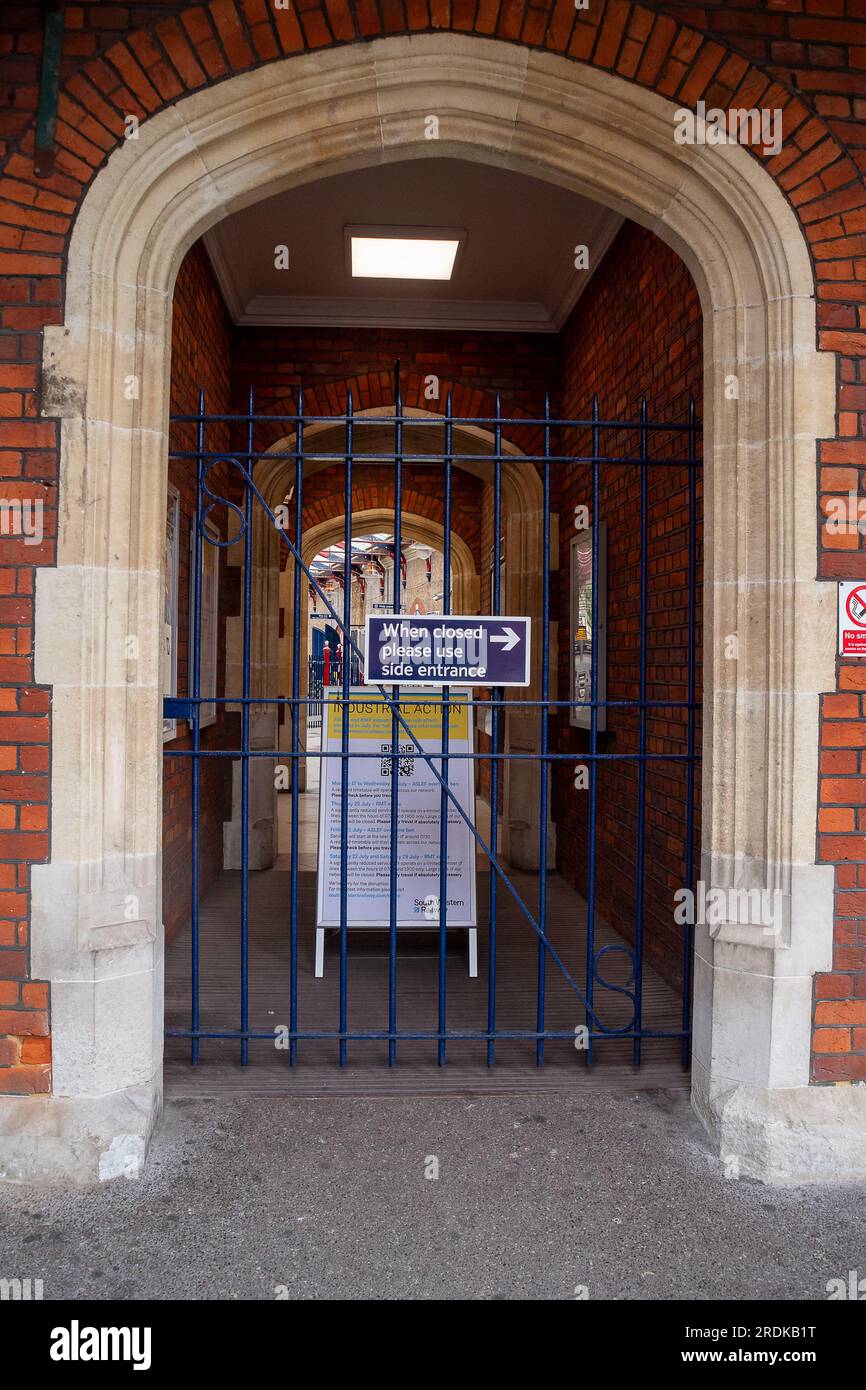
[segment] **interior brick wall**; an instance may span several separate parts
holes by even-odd
[[[297,386],[304,385],[306,413],[338,414],[345,410],[348,387],[353,386],[353,405],[356,411],[393,403],[393,368],[399,361],[404,404],[443,410],[448,389],[452,388],[455,414],[471,414],[492,404],[492,396],[499,391],[506,415],[537,414],[543,407],[544,393],[556,379],[557,349],[555,335],[432,330],[275,328],[236,327],[233,342],[233,399],[235,406],[245,410],[250,386],[254,391],[257,410],[293,409]],[[438,378],[438,401],[424,396],[424,380],[430,375]]]
[[[171,414],[192,414],[198,410],[199,390],[204,387],[210,412],[226,413],[229,407],[231,327],[222,296],[201,243],[194,244],[181,266],[174,291],[172,333]],[[189,917],[192,863],[192,760],[186,756],[164,756],[163,779],[163,915],[167,944],[173,940]],[[190,691],[190,633],[191,537],[196,509],[196,464],[194,459],[169,459],[169,478],[180,494],[178,663],[177,690],[181,696]],[[223,823],[231,817],[231,761],[205,758],[200,761],[199,873],[202,894],[222,867]],[[224,551],[219,552],[218,652],[217,691],[225,692],[225,644],[226,616],[238,611],[236,569],[230,572]],[[217,705],[217,722],[201,730],[202,748],[238,747],[239,718]],[[172,449],[194,450],[197,428],[192,424],[175,424],[171,432]],[[178,721],[176,738],[164,746],[169,753],[192,747],[192,737],[186,721]],[[228,426],[209,426],[208,447],[218,450],[228,447]],[[225,535],[225,516],[216,508],[208,519]],[[217,466],[211,476],[212,483],[225,482],[225,471]]]
[[[345,514],[344,469],[337,464],[313,475],[304,484],[303,524],[305,529]],[[480,518],[482,483],[476,476],[454,468],[452,491],[452,531],[467,543],[478,566],[480,561]],[[444,518],[441,469],[405,465],[403,479],[403,512],[413,514],[441,524]],[[392,511],[394,504],[394,472],[389,465],[357,464],[354,473],[352,503],[353,512],[383,508]],[[283,563],[288,559],[288,550],[283,551]]]
[[[626,223],[575,308],[562,334],[561,400],[564,418],[588,418],[597,395],[601,419],[636,420],[645,396],[650,421],[686,423],[692,399],[700,419],[702,382],[702,318],[696,286],[682,261],[651,232]],[[647,523],[646,700],[686,702],[688,691],[689,637],[689,490],[687,469],[660,465],[648,470]],[[641,510],[640,468],[611,464],[599,467],[600,521],[607,527],[607,700],[638,700],[640,692],[641,603],[640,598]],[[673,922],[674,892],[685,884],[686,763],[651,761],[646,764],[644,803],[644,925],[646,956],[671,983],[682,984],[683,929]],[[639,798],[637,762],[598,762],[595,869],[597,911],[628,941],[635,939]],[[574,761],[555,763],[553,813],[557,824],[558,868],[581,892],[586,893],[589,867],[589,790],[574,788],[574,769],[591,747],[589,731],[571,727],[565,711],[555,721],[555,747],[574,754]],[[584,504],[592,514],[592,467],[570,464],[562,471],[559,495],[559,699],[570,699],[570,554],[576,504]],[[671,707],[647,710],[645,736],[648,753],[683,755],[688,749],[686,710]],[[640,717],[637,709],[608,709],[606,732],[597,734],[597,752],[612,755],[635,753],[639,749]],[[696,700],[701,700],[702,522],[700,481],[696,489]],[[654,431],[646,436],[649,458],[683,458],[687,442],[681,434]],[[601,432],[602,454],[639,457],[640,437],[635,431]],[[581,454],[592,453],[591,436],[574,430],[568,447]],[[700,840],[700,763],[695,774],[695,854]],[[700,718],[696,718],[694,748],[700,753]]]
[[[454,417],[491,418],[498,394],[505,426],[503,436],[527,448],[531,432],[519,425],[520,418],[541,413],[546,390],[555,390],[559,359],[556,335],[494,332],[418,331],[377,328],[332,329],[239,327],[234,330],[232,345],[232,408],[245,411],[252,390],[257,413],[292,414],[296,408],[298,387],[302,387],[306,417],[338,415],[347,410],[350,390],[354,411],[376,410],[393,415],[395,363],[399,365],[402,406],[443,412],[450,393]],[[454,531],[470,546],[481,578],[484,574],[483,488],[478,478],[454,466],[452,499]],[[445,514],[441,470],[404,465],[404,510],[441,523]],[[304,529],[344,513],[342,469],[328,468],[304,483]],[[352,509],[393,508],[393,475],[389,470],[358,464]],[[275,424],[269,431],[258,427],[256,448],[269,448],[292,428]],[[435,378],[436,396],[429,396],[431,378]]]

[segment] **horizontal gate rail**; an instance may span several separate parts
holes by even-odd
[[[520,463],[556,463],[586,465],[601,464],[634,467],[635,459],[632,455],[606,456],[597,460],[591,455],[554,455],[548,458],[530,454],[520,454]],[[514,462],[517,456],[509,452],[482,454],[454,454],[451,462]],[[254,451],[232,450],[230,455],[234,461],[247,460],[254,463],[266,459],[290,458],[294,455],[273,450]],[[646,463],[649,468],[693,469],[699,471],[703,465],[675,458],[653,458]],[[228,451],[209,451],[200,456],[193,451],[171,451],[171,458],[194,460],[198,458],[217,463],[227,461]],[[319,463],[345,463],[345,455],[309,451],[307,457]],[[441,460],[429,454],[405,454],[403,464],[434,465]],[[396,454],[376,447],[375,463],[396,461]],[[364,423],[388,423],[364,416]],[[262,423],[272,423],[269,417],[260,417]],[[356,463],[364,465],[367,461],[361,457]],[[458,423],[463,426],[470,422],[461,419]],[[520,420],[520,426],[534,423]],[[419,422],[412,416],[412,426]],[[336,418],[330,417],[333,424]]]
[[[696,731],[698,710],[696,637],[698,436],[700,428],[693,404],[686,423],[651,421],[645,400],[637,420],[603,420],[596,399],[589,419],[554,417],[547,399],[543,417],[503,418],[498,396],[495,416],[454,417],[449,392],[444,418],[405,417],[397,378],[394,414],[355,416],[351,392],[343,416],[307,416],[300,389],[294,415],[256,414],[252,391],[246,414],[207,414],[202,391],[197,414],[173,416],[174,425],[195,425],[196,449],[170,451],[174,460],[196,460],[196,492],[189,696],[166,700],[166,717],[188,719],[192,746],[165,749],[166,757],[189,758],[192,765],[191,1015],[189,1028],[167,1028],[167,1036],[189,1038],[195,1064],[202,1039],[236,1039],[246,1066],[250,1041],[274,1038],[274,1032],[250,1027],[249,985],[250,768],[256,758],[291,764],[290,932],[290,1063],[297,1062],[299,1041],[330,1038],[338,1044],[339,1064],[346,1065],[349,1041],[388,1041],[388,1064],[395,1065],[399,1041],[436,1041],[438,1064],[445,1065],[448,1041],[485,1041],[487,1063],[493,1065],[497,1040],[533,1041],[537,1065],[543,1065],[546,1041],[573,1039],[575,1031],[546,1027],[548,964],[553,965],[586,1016],[586,1062],[594,1061],[593,1045],[604,1038],[630,1042],[637,1066],[643,1039],[678,1038],[689,1061],[692,930],[686,926],[683,943],[684,992],[680,1027],[658,1029],[643,1025],[647,767],[655,763],[686,764],[684,886],[691,887],[694,871]],[[452,751],[449,740],[450,687],[424,703],[441,705],[440,748],[426,750],[411,726],[399,685],[368,687],[391,716],[390,766],[422,761],[440,787],[437,1024],[434,1030],[399,1027],[397,967],[399,776],[391,776],[387,1029],[350,1029],[348,1022],[349,982],[348,930],[349,774],[351,759],[371,756],[349,748],[349,701],[365,657],[351,633],[353,469],[366,461],[356,455],[356,426],[393,426],[393,452],[377,447],[373,462],[392,464],[394,480],[394,614],[399,614],[404,470],[407,465],[441,466],[443,477],[443,617],[450,609],[453,466],[465,460],[492,466],[494,558],[502,554],[502,464],[519,461],[503,450],[503,428],[540,430],[544,452],[520,455],[519,464],[540,473],[543,495],[541,589],[541,698],[507,700],[499,688],[469,706],[491,709],[491,747],[483,752]],[[298,1024],[299,870],[299,767],[303,763],[340,759],[339,1019],[334,1029],[303,1029]],[[240,1027],[202,1028],[200,1006],[200,769],[209,759],[239,760],[241,814]],[[609,699],[598,694],[600,469],[612,465],[640,468],[640,631],[638,699]],[[589,699],[551,699],[550,674],[552,465],[586,467],[592,493],[591,618],[593,634]],[[651,469],[681,469],[688,482],[688,666],[686,699],[649,699],[647,663],[647,605],[649,589],[648,492]],[[449,1029],[447,1022],[448,824],[450,808],[461,818],[490,867],[486,1028]],[[550,767],[563,762],[588,764],[588,800],[586,981],[581,989],[548,936],[548,810]],[[609,763],[637,764],[634,943],[596,945],[598,768]],[[256,508],[276,531],[294,569],[291,696],[251,694],[252,585],[252,526]],[[202,556],[205,543],[220,549],[243,546],[241,693],[221,696],[201,690]],[[343,464],[344,575],[341,615],[302,557],[304,464],[306,459]],[[499,767],[537,761],[540,771],[538,908],[531,908],[499,857]],[[311,695],[300,691],[301,575],[342,637],[342,660],[336,674],[342,735],[339,750],[302,747],[300,718],[322,719],[324,693],[312,657],[307,664]],[[506,891],[537,939],[536,1028],[515,1030],[497,1026],[497,918],[500,887]],[[491,830],[487,841],[450,785],[449,765],[462,759],[490,766]],[[294,535],[283,526],[253,478],[258,460],[294,460]],[[550,749],[549,713],[566,709],[589,710],[588,748],[576,752]],[[636,712],[638,735],[637,751],[611,752],[599,749],[599,712],[618,709]],[[291,718],[291,749],[251,747],[252,708],[285,710]],[[518,709],[539,711],[540,752],[502,750],[503,714]],[[685,711],[685,752],[650,750],[647,717],[652,710]],[[240,711],[240,748],[202,746],[201,707]],[[306,430],[314,422],[344,427],[345,452],[322,455],[306,449]],[[492,430],[492,450],[463,456],[453,449],[454,425]],[[404,452],[404,428],[408,420],[412,427],[438,430],[443,446],[434,455]],[[595,1003],[598,988],[625,997],[632,1017],[617,1028],[604,1021]],[[255,447],[256,428],[292,427],[295,447],[281,453]],[[207,449],[207,427],[243,427],[246,448]],[[562,430],[592,439],[591,454],[555,452],[552,434]],[[681,458],[651,456],[650,437],[680,436],[687,452]],[[601,451],[603,433],[637,436],[636,451],[609,455]],[[618,952],[631,968],[626,984],[615,984],[602,973],[602,961]],[[502,613],[500,562],[491,564],[490,613]],[[234,534],[215,536],[209,519],[218,508],[233,516]]]
[[[692,422],[666,422],[637,419],[607,419],[595,414],[588,417],[559,418],[547,413],[538,417],[520,414],[507,419],[500,413],[493,416],[452,416],[452,423],[460,427],[468,425],[521,428],[533,426],[585,430],[610,429],[622,432],[638,432],[645,428],[650,432],[691,434]],[[306,427],[314,423],[344,424],[351,415],[311,415],[302,410],[292,414],[263,413],[223,414],[201,412],[193,414],[176,414],[171,417],[174,424],[203,424],[232,423],[247,426],[249,422],[265,424],[301,424]],[[365,425],[375,424],[404,425],[409,420],[413,429],[417,426],[443,432],[443,417],[406,416],[399,411],[395,414],[352,416],[356,423]],[[171,449],[172,457],[199,456],[194,452]],[[472,459],[496,457],[496,451],[480,455],[466,455]],[[552,462],[556,455],[523,456]],[[602,464],[610,461],[606,454],[597,460]],[[412,456],[397,451],[405,462]],[[570,460],[577,456],[563,454],[562,459]],[[696,459],[684,459],[684,463],[699,463]],[[235,454],[239,451],[232,449],[220,452]],[[461,456],[454,453],[449,456],[455,461]],[[294,450],[283,455],[294,457]],[[346,458],[343,454],[337,457],[342,461]]]
[[[339,751],[268,749],[242,749],[221,748],[216,750],[173,749],[167,756],[182,758],[243,758],[322,760],[329,759],[341,760],[344,755]],[[513,762],[539,762],[538,753],[470,753],[448,752],[448,761]],[[636,754],[585,753],[581,751],[578,757],[581,762],[636,762]],[[400,748],[399,761],[404,762],[420,759],[429,765],[432,760],[439,760],[441,755],[426,751],[419,744],[415,751]],[[689,754],[647,753],[646,760],[660,762],[688,762]],[[548,752],[545,760],[549,762],[562,761],[575,762],[575,754]],[[414,738],[410,727],[403,722],[403,716],[399,716],[400,727]],[[360,754],[346,753],[347,757],[370,757],[370,753]],[[176,708],[179,702],[166,702],[168,709]],[[251,704],[259,703],[252,699]]]
[[[541,1033],[530,1029],[462,1030],[453,1029],[417,1031],[410,1029],[393,1030],[353,1030],[327,1029],[315,1030],[295,1029],[290,1035],[296,1039],[363,1041],[391,1040],[396,1041],[494,1041],[574,1040],[574,1030],[545,1029]],[[196,1030],[166,1027],[165,1037],[189,1038],[269,1040],[273,1044],[275,1030],[249,1029],[200,1029]],[[589,1036],[594,1040],[632,1041],[641,1038],[664,1039],[680,1039],[685,1035],[682,1028],[665,1030],[641,1028],[640,1033],[630,1029],[595,1031],[589,1029]]]

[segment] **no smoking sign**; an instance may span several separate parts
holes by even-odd
[[[844,656],[866,656],[866,582],[840,582],[839,587],[839,653]]]

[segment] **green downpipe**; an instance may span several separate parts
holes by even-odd
[[[45,14],[43,48],[37,116],[34,167],[37,176],[48,177],[53,173],[55,158],[55,136],[64,23],[64,4],[48,4]]]

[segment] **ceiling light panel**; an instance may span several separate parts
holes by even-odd
[[[351,276],[355,278],[449,281],[452,277],[461,239],[459,234],[450,230],[414,229],[388,230],[356,227],[346,229],[349,246]]]

